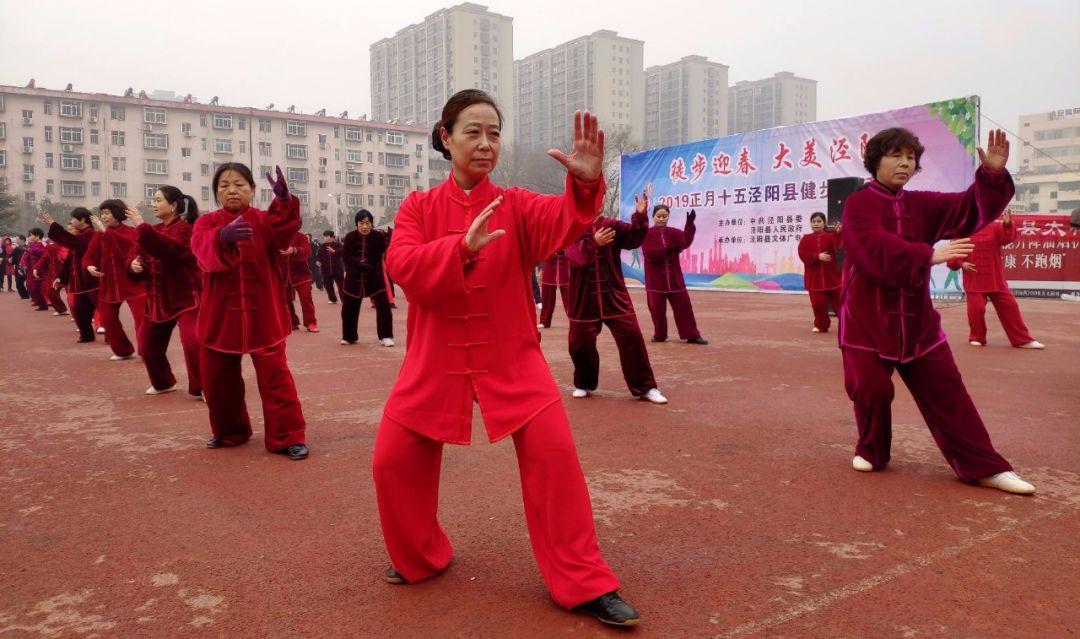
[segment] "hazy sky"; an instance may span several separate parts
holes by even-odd
[[[818,117],[825,119],[973,94],[982,96],[983,113],[1015,131],[1018,115],[1080,105],[1080,0],[979,1],[921,0],[887,3],[817,2],[589,2],[565,0],[490,1],[489,9],[514,18],[514,55],[516,59],[601,28],[610,29],[645,42],[645,66],[670,62],[692,53],[729,65],[729,80],[758,79],[784,69],[818,81]],[[23,85],[33,76],[39,87],[62,89],[69,81],[80,91],[118,93],[129,87],[191,93],[204,102],[216,94],[224,105],[262,107],[273,102],[280,110],[292,104],[307,114],[324,107],[333,115],[347,109],[354,117],[370,111],[369,45],[445,6],[457,3],[446,0],[261,2],[193,0],[0,0],[0,84]]]

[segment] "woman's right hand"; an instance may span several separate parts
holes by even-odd
[[[967,257],[974,249],[974,244],[970,238],[962,238],[951,241],[947,244],[934,248],[931,265],[941,264],[954,259],[961,259]]]
[[[818,257],[820,261],[825,262],[831,262],[832,258],[830,254],[826,252],[821,252]]]
[[[135,273],[139,273],[143,272],[143,266],[141,262],[141,258],[137,257],[132,260],[130,267],[130,270]]]
[[[464,238],[466,248],[470,251],[475,253],[491,242],[505,235],[506,231],[502,228],[488,233],[488,223],[498,206],[502,203],[503,197],[500,195],[491,202],[473,221]]]
[[[96,266],[90,265],[86,269],[91,276],[98,278],[102,278],[104,274],[103,272],[99,270]]]

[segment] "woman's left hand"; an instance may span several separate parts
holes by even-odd
[[[574,115],[574,134],[572,147],[569,156],[556,148],[548,151],[549,155],[564,165],[569,173],[579,180],[587,183],[595,181],[602,175],[604,152],[604,143],[605,135],[603,130],[599,128],[597,117],[588,112],[576,111]]]
[[[1008,159],[1010,152],[1010,144],[1003,129],[990,130],[988,143],[985,151],[981,146],[977,149],[983,167],[990,171],[998,171],[1004,168]]]

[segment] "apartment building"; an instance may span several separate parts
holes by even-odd
[[[728,66],[709,61],[703,56],[691,55],[666,65],[653,66],[645,69],[645,119],[644,142],[646,148],[663,147],[719,137],[727,135],[728,101]]]
[[[728,88],[728,133],[732,134],[815,121],[817,117],[817,81],[796,76],[789,72],[778,72],[771,77],[756,81],[741,81]]]

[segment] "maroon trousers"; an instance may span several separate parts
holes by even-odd
[[[63,300],[63,296],[59,289],[52,288],[51,283],[42,282],[41,284],[43,295],[52,306],[57,313],[65,313],[69,310]]]
[[[700,338],[700,333],[696,325],[696,321],[688,291],[685,289],[681,291],[664,293],[652,291],[647,292],[647,302],[654,326],[653,337],[660,341],[666,340],[668,336],[667,311],[667,305],[670,301],[678,333],[680,339]]]
[[[830,304],[835,312],[839,313],[840,307],[840,288],[835,289],[810,291],[808,292],[814,315],[814,326],[823,333],[828,331],[831,325],[831,320],[828,311]]]
[[[1010,470],[1011,466],[993,447],[986,429],[964,385],[948,344],[943,343],[920,358],[904,364],[881,359],[876,352],[850,348],[842,348],[845,388],[853,402],[859,437],[855,452],[872,464],[875,470],[883,469],[890,460],[891,434],[891,405],[894,395],[892,372],[896,369],[911,393],[938,447],[958,477],[965,481],[972,481]]]
[[[300,303],[304,326],[308,326],[317,325],[315,310],[311,289],[312,285],[310,279],[309,281],[287,287],[287,300],[292,323],[294,329],[300,325],[300,318],[297,316],[294,303],[295,298],[299,296]]]
[[[555,309],[556,295],[557,290],[562,301],[563,308],[565,313],[569,305],[569,287],[566,285],[560,286],[545,284],[541,284],[541,309],[539,323],[548,329],[551,325]]]
[[[174,319],[161,322],[145,321],[139,335],[139,348],[152,386],[157,390],[162,390],[172,387],[177,383],[167,356],[167,350],[174,328],[178,327],[188,378],[188,392],[192,395],[201,395],[202,383],[200,372],[200,348],[197,336],[197,328],[198,308],[184,312]]]
[[[121,302],[113,303],[104,302],[98,305],[99,320],[104,328],[106,340],[115,355],[125,357],[136,352],[135,348],[127,336],[119,317]],[[135,326],[135,334],[137,339],[142,328],[145,311],[145,296],[140,295],[125,302],[132,314]]]
[[[588,490],[578,459],[565,409],[560,401],[548,407],[512,435],[518,459],[526,521],[533,552],[545,584],[556,604],[569,609],[619,588],[619,581],[603,559],[597,540]],[[438,519],[438,500],[443,443],[423,437],[384,417],[379,427],[374,448],[373,473],[384,539],[393,568],[411,584],[438,574],[450,564],[453,548]]]
[[[985,312],[987,299],[992,303],[1002,326],[1011,345],[1015,346],[1034,341],[1027,328],[1021,316],[1019,306],[1010,290],[996,292],[980,293],[966,293],[967,303],[967,309],[970,331],[969,340],[986,344],[987,326],[985,320]]]
[[[282,450],[292,445],[305,443],[305,422],[293,378],[287,364],[284,341],[272,347],[250,353],[254,366],[264,414],[265,448],[272,452]],[[242,354],[218,352],[203,345],[200,350],[200,369],[203,385],[203,395],[208,407],[211,427],[215,438],[232,443],[245,443],[252,435],[251,422],[246,408],[245,387],[241,370]]]
[[[27,290],[33,305],[40,310],[44,310],[48,308],[48,304],[46,298],[45,284],[42,279],[30,275],[27,279]],[[51,289],[51,281],[50,286]]]
[[[642,334],[634,314],[620,317],[581,321],[571,319],[569,335],[569,352],[574,365],[574,384],[577,389],[595,390],[598,385],[600,363],[596,340],[603,326],[607,325],[617,345],[624,379],[631,393],[636,396],[640,396],[657,387]]]
[[[335,276],[323,278],[323,284],[328,297],[329,301],[335,303],[338,301],[338,291],[341,291],[343,283],[343,278],[339,275],[335,275]]]

